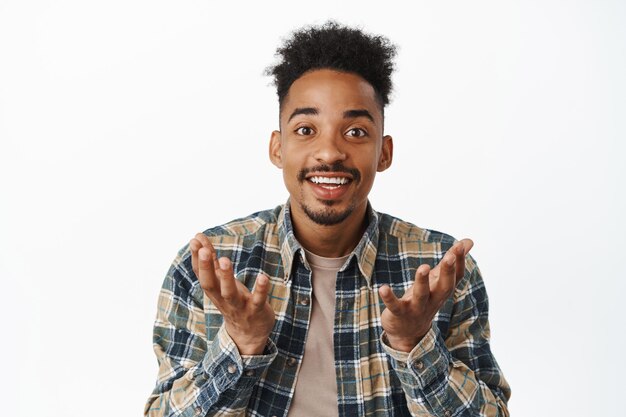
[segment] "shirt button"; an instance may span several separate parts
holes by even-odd
[[[448,410],[445,410],[444,415],[446,417],[451,417],[452,413]]]
[[[289,358],[288,358],[286,362],[287,366],[292,367],[297,363],[297,360],[295,358],[291,357]]]
[[[424,365],[422,361],[416,361],[414,365],[415,365],[415,366],[418,370],[422,370],[424,367]]]
[[[300,299],[299,303],[304,306],[305,306],[309,305],[310,301],[309,298],[305,297],[305,298]]]
[[[254,376],[254,370],[250,369],[246,371],[245,374],[247,376]]]
[[[195,407],[194,409],[195,413],[199,415],[200,413],[201,415],[201,411],[202,411],[200,407]]]
[[[230,374],[234,374],[237,370],[237,369],[236,365],[232,364],[230,364],[227,369]]]

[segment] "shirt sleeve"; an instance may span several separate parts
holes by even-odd
[[[401,382],[411,414],[415,416],[438,416],[443,417],[458,416],[509,417],[507,403],[510,396],[510,389],[489,347],[488,299],[480,272],[472,259],[468,256],[466,274],[456,287],[451,312],[449,329],[444,340],[438,325],[434,324],[429,331],[410,353],[393,350],[388,344],[384,332],[381,338],[381,342],[390,359],[391,365]]]
[[[263,355],[248,356],[239,354],[237,347],[223,327],[221,314],[205,297],[190,266],[182,262],[186,253],[183,249],[168,271],[159,295],[156,321],[154,325],[153,344],[159,366],[157,383],[144,408],[144,416],[175,416],[244,415],[254,386],[277,355],[277,348],[269,338]]]

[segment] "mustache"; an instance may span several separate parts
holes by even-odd
[[[303,182],[306,178],[307,175],[313,172],[341,172],[346,173],[351,175],[354,181],[358,182],[361,178],[361,174],[357,169],[353,168],[348,168],[344,166],[341,162],[336,162],[331,165],[325,164],[321,164],[317,166],[309,168],[304,168],[299,172],[297,177],[300,182]]]

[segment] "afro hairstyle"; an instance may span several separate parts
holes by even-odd
[[[280,109],[293,82],[307,72],[316,69],[328,69],[357,74],[368,82],[373,88],[382,112],[389,101],[389,96],[392,89],[391,75],[394,69],[393,59],[396,54],[396,47],[385,37],[368,34],[359,29],[345,26],[333,21],[328,21],[320,26],[307,26],[292,33],[275,52],[280,62],[264,70],[266,75],[273,76],[279,101]]]

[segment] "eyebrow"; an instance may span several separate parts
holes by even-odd
[[[296,108],[291,114],[288,120],[288,122],[292,120],[295,116],[300,115],[318,115],[319,113],[318,109],[316,108],[310,107],[306,107],[304,108]]]
[[[348,119],[361,117],[365,117],[371,121],[371,122],[375,123],[374,118],[368,110],[364,109],[354,109],[352,110],[348,110],[343,113],[343,118]],[[319,112],[318,108],[310,107],[306,107],[302,108],[297,108],[293,111],[289,117],[288,122],[292,120],[295,116],[300,115],[319,115]]]
[[[344,119],[353,118],[364,117],[368,118],[371,122],[375,123],[373,116],[372,116],[368,110],[364,109],[359,109],[355,110],[349,110],[344,112],[343,115]]]

